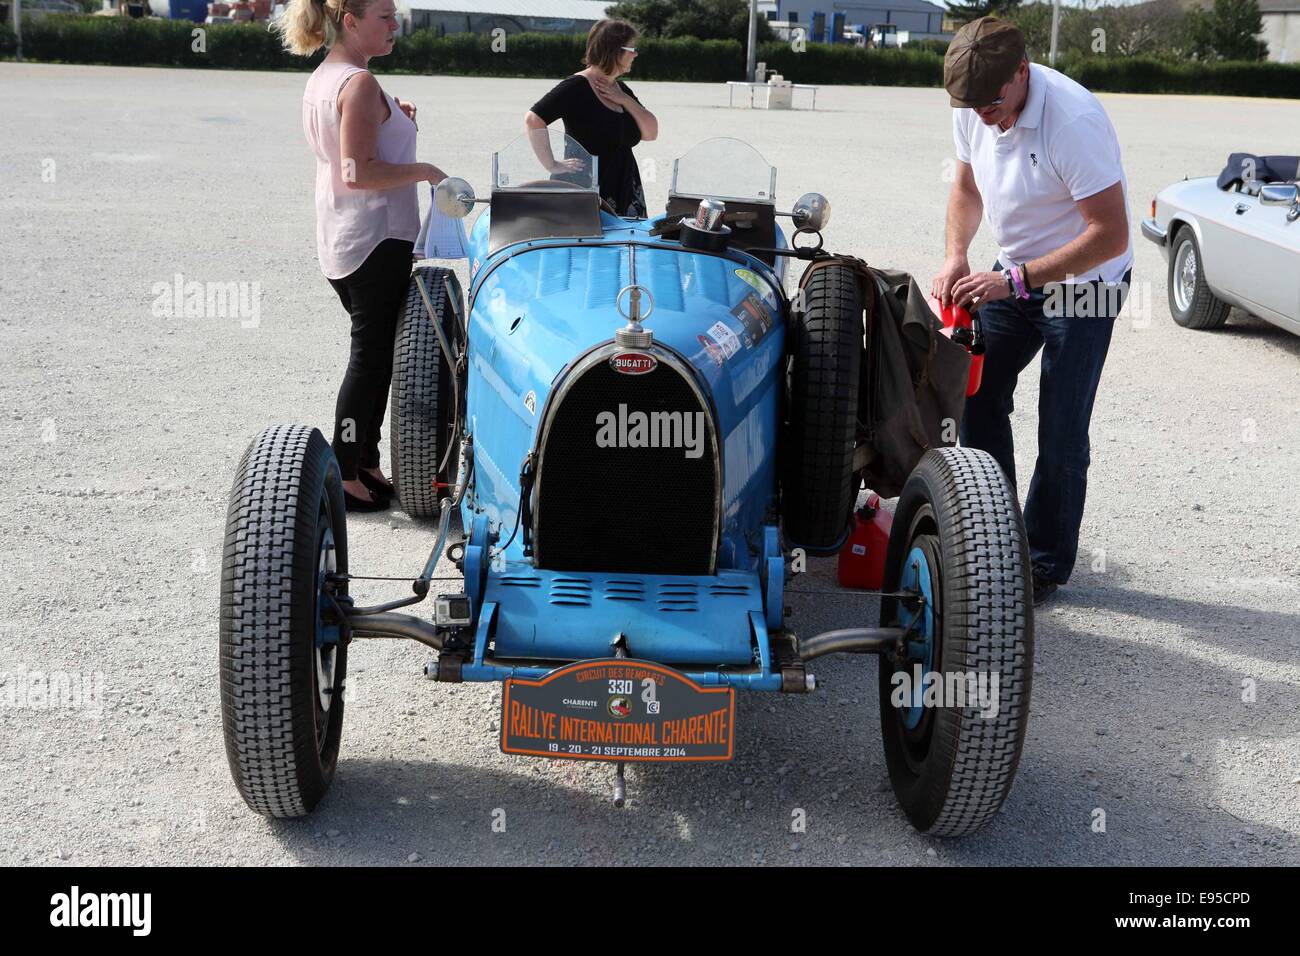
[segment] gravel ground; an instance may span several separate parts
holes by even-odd
[[[1163,258],[1136,232],[1135,293],[1115,335],[1094,421],[1091,496],[1075,578],[1038,617],[1033,716],[1015,789],[995,824],[963,842],[932,841],[911,831],[889,792],[878,728],[874,662],[825,658],[814,667],[823,689],[811,697],[739,694],[739,755],[730,765],[630,768],[628,808],[612,808],[610,767],[501,756],[493,735],[500,695],[497,686],[426,684],[420,647],[379,641],[354,648],[341,769],[324,805],[307,821],[270,822],[247,811],[230,781],[221,736],[217,660],[218,577],[227,490],[241,449],[268,422],[302,421],[328,430],[346,351],[347,319],[314,262],[312,163],[299,127],[303,75],[0,64],[0,326],[3,330],[0,431],[16,467],[0,494],[0,671],[0,864],[378,863],[1300,864],[1300,513],[1294,490],[1300,433],[1300,339],[1239,313],[1217,334],[1181,331],[1167,314]],[[727,110],[722,86],[636,83],[638,94],[661,118],[662,139],[640,147],[652,206],[664,201],[672,158],[712,134],[748,138],[778,167],[781,197],[819,189],[835,206],[827,245],[929,278],[940,263],[951,113],[939,89],[822,88],[816,113]],[[1158,189],[1178,177],[1216,172],[1229,149],[1293,153],[1294,103],[1208,97],[1104,96],[1123,146],[1135,224]],[[385,86],[420,106],[421,156],[485,188],[490,152],[509,141],[546,81],[400,76]],[[404,517],[362,516],[349,522],[354,572],[416,574],[432,534]],[[168,317],[153,286],[184,280],[260,283],[258,319]],[[799,633],[875,620],[875,601],[850,595],[794,602]],[[1015,426],[1024,474],[1034,460],[1036,375],[1024,375]],[[47,700],[35,672],[70,675],[85,700]],[[402,586],[368,583],[359,600],[393,597]],[[833,563],[814,564],[815,587],[833,582]],[[993,261],[992,243],[981,235],[973,261]],[[794,810],[806,811],[807,832],[790,833]]]

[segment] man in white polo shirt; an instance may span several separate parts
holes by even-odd
[[[1034,603],[1039,604],[1068,579],[1075,564],[1090,461],[1089,422],[1114,323],[1130,282],[1132,260],[1124,174],[1116,134],[1097,97],[1061,73],[1028,61],[1023,37],[1016,26],[987,16],[963,26],[945,56],[945,84],[954,110],[953,127],[958,163],[947,211],[946,261],[931,290],[943,305],[955,302],[976,307],[986,348],[981,389],[968,399],[960,432],[961,444],[990,452],[1015,485],[1016,475],[1010,417],[1018,375],[1042,348],[1037,460],[1023,509],[1033,569]],[[1001,251],[991,272],[971,272],[966,252],[984,216]]]

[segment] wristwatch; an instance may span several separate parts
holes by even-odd
[[[1012,269],[1004,269],[1001,274],[1008,284],[1010,295],[1015,298],[1022,299],[1029,299],[1031,294],[1027,282],[1024,264]]]

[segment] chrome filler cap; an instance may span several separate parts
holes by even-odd
[[[642,327],[641,322],[652,314],[654,306],[653,297],[649,290],[639,285],[630,285],[620,290],[616,298],[616,307],[620,315],[628,320],[628,324],[615,332],[615,341],[618,346],[626,348],[649,348],[653,340],[653,332]],[[623,303],[624,295],[628,295],[628,310],[624,312]],[[647,309],[642,313],[642,297],[649,303]]]

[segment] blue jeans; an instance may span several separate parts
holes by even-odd
[[[1029,300],[1009,298],[992,302],[978,310],[986,347],[980,391],[967,399],[960,434],[961,445],[986,450],[997,460],[1014,487],[1017,481],[1010,417],[1018,375],[1042,348],[1038,432],[1038,457],[1025,501],[1024,517],[1033,567],[1052,581],[1066,583],[1075,564],[1090,461],[1089,425],[1096,393],[1117,316],[1129,287],[1131,269],[1119,286],[1097,282],[1061,287],[1051,301],[1043,288],[1033,289]]]

